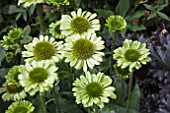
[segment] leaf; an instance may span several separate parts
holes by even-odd
[[[125,16],[126,21],[132,21],[136,18],[140,18],[140,17],[144,16],[144,11],[143,10],[141,11],[137,11],[130,15],[126,17]]]
[[[168,6],[168,4],[164,4],[162,5],[158,5],[158,7],[157,11],[163,10],[164,8]]]
[[[124,107],[113,104],[108,104],[110,105],[106,105],[101,111],[101,113],[126,113],[126,108],[124,108]],[[129,113],[139,113],[139,112],[133,109],[129,109]]]
[[[129,23],[127,27],[129,30],[136,32],[137,31],[146,30],[146,27],[144,25],[140,25],[131,23]]]
[[[0,62],[2,62],[2,61],[5,57],[6,52],[2,46],[0,46]]]
[[[139,111],[140,103],[140,93],[138,84],[135,84],[135,86],[131,94],[130,107],[130,108],[135,110],[138,111]]]
[[[165,14],[161,12],[157,11],[157,14],[162,18],[168,21],[170,21],[169,17]]]
[[[121,105],[125,99],[127,95],[127,84],[126,84],[124,79],[123,78],[118,76],[114,76],[114,81],[113,85],[116,89],[116,93],[117,97],[116,101],[118,105]]]
[[[3,10],[4,14],[12,14],[24,11],[22,9],[18,8],[14,5],[10,5],[5,7],[1,10]]]
[[[144,5],[146,9],[151,10],[153,9],[153,6],[152,5],[144,4],[142,5]]]
[[[32,37],[30,36],[24,36],[22,40],[21,41],[20,40],[21,44],[29,43],[32,39]]]
[[[114,12],[110,10],[102,9],[95,9],[96,12],[105,19],[107,19],[109,16],[114,15]]]
[[[157,16],[157,12],[154,12],[150,14],[147,18],[147,20],[149,20]]]
[[[31,32],[31,28],[28,24],[23,30],[23,35],[25,36],[29,36],[29,35]]]
[[[3,77],[8,73],[8,69],[6,68],[1,68],[0,71],[0,76]]]
[[[116,13],[122,16],[123,18],[125,16],[128,11],[129,7],[130,7],[130,3],[129,0],[119,0],[119,2],[117,6],[116,7]]]

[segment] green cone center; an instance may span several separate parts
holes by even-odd
[[[35,82],[42,82],[47,78],[48,74],[47,70],[41,67],[37,67],[35,68],[31,71],[30,71],[29,75],[32,81]]]
[[[13,40],[15,40],[19,38],[20,38],[21,34],[21,32],[19,31],[14,31],[10,33],[9,38]]]
[[[91,57],[92,57],[92,56],[94,53],[94,44],[87,39],[83,38],[81,38],[77,40],[73,43],[72,50],[72,52],[74,56],[81,60],[85,60]]]
[[[13,113],[27,113],[28,111],[26,107],[22,106],[19,106],[15,108]]]
[[[22,91],[23,89],[24,88],[15,84],[11,84],[9,85],[10,84],[6,85],[6,88],[9,93],[18,93]]]
[[[117,74],[122,75],[120,76],[125,76],[129,74],[129,72],[128,68],[121,69],[123,68],[116,66],[114,66],[115,69]]]
[[[71,22],[70,26],[73,31],[77,33],[82,34],[83,32],[87,32],[88,28],[89,30],[90,24],[89,22],[86,18],[82,17],[77,17],[75,18],[71,21]]]
[[[55,26],[54,30],[56,34],[61,34],[61,32],[59,28],[60,28],[60,25],[56,25],[58,26]]]
[[[91,82],[93,83],[89,83],[86,87],[86,89],[87,93],[91,96],[89,97],[98,97],[103,93],[103,89],[101,85],[100,84],[96,82]]]
[[[53,45],[50,43],[46,41],[40,41],[42,42],[38,42],[35,46],[33,50],[33,53],[37,61],[38,60],[45,60],[49,59],[55,54],[55,50],[56,50],[54,46],[55,45]]]
[[[130,61],[133,62],[137,61],[140,57],[140,55],[139,51],[138,51],[135,49],[128,49],[125,53],[125,58]]]

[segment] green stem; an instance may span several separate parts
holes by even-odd
[[[46,109],[45,100],[44,94],[42,94],[41,96],[40,94],[40,99],[42,106],[43,113],[47,113]]]
[[[96,104],[94,105],[95,113],[99,113],[98,108],[98,106]]]
[[[44,33],[46,32],[45,25],[43,18],[43,13],[42,12],[41,5],[37,5],[37,13],[39,18],[41,31]]]
[[[57,98],[55,86],[54,85],[53,89],[52,89],[55,100],[55,103],[57,109],[56,109],[56,113],[57,113],[57,110],[58,108],[58,112],[61,113],[60,106],[59,108],[58,98]]]
[[[127,99],[126,113],[129,113],[130,104],[131,96],[131,91],[133,78],[133,72],[130,73],[129,83],[128,94],[128,99],[127,97],[128,101]]]
[[[112,39],[111,52],[110,65],[110,76],[112,76],[112,72],[113,64],[113,52],[115,45],[115,33],[113,31],[112,35]]]

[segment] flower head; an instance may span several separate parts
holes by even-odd
[[[56,42],[54,38],[53,37],[43,36],[41,35],[39,39],[38,38],[34,38],[31,44],[30,42],[28,45],[24,45],[24,47],[28,50],[22,52],[24,58],[25,57],[26,57],[25,61],[28,62],[32,62],[34,60],[38,61],[47,60],[51,60],[55,62],[59,62],[63,57],[61,54],[62,50],[64,46],[62,41]]]
[[[11,30],[10,30],[8,34],[9,40],[12,40],[13,41],[18,39],[22,37],[22,29],[20,28],[15,28]]]
[[[20,74],[20,70],[21,66],[13,66],[8,72],[8,74],[4,77],[6,78],[6,82],[4,83],[0,89],[0,93],[4,93],[2,95],[2,99],[5,101],[13,100],[15,101],[23,99],[26,97],[26,93],[24,89],[19,82],[18,75]]]
[[[104,106],[104,103],[108,103],[109,101],[108,97],[115,99],[116,97],[115,93],[114,95],[115,88],[112,86],[110,86],[112,82],[112,80],[109,76],[103,75],[105,74],[100,72],[96,74],[90,74],[89,72],[85,72],[85,76],[83,75],[80,76],[80,79],[77,78],[74,82],[73,85],[74,86],[72,90],[73,90],[74,93],[73,94],[76,98],[76,103],[78,104],[82,103],[84,107],[89,107],[94,105],[92,104],[95,104],[101,108],[105,107]]]
[[[8,108],[8,111],[7,109],[5,113],[33,113],[33,112],[35,108],[32,104],[31,102],[24,100],[20,100],[22,101],[17,101],[12,103]]]
[[[124,78],[128,78],[129,74],[129,70],[127,66],[127,68],[123,68],[122,70],[122,68],[117,66],[117,64],[115,64],[114,67],[116,75],[120,76]]]
[[[95,33],[91,34],[85,35],[84,36],[76,35],[72,37],[67,38],[66,41],[65,46],[65,50],[62,55],[66,57],[65,62],[70,62],[70,66],[73,67],[75,67],[77,69],[81,69],[83,66],[83,70],[86,71],[87,71],[87,67],[90,67],[92,70],[95,65],[99,65],[102,60],[103,60],[102,58],[104,55],[104,53],[100,51],[103,49],[104,49],[104,42],[101,37],[97,37]]]
[[[64,5],[69,5],[70,4],[68,0],[47,0],[48,5],[49,4],[52,4],[57,6]]]
[[[20,4],[24,5],[22,6],[26,8],[31,6],[32,5],[40,4],[41,3],[45,3],[45,1],[43,0],[19,0],[18,3],[18,5],[22,5]]]
[[[126,39],[123,43],[123,47],[120,47],[115,50],[114,49],[114,53],[113,57],[116,61],[117,59],[117,66],[122,68],[123,69],[128,67],[130,72],[132,72],[133,67],[134,68],[139,69],[141,66],[141,64],[145,64],[150,61],[151,61],[151,59],[148,55],[150,54],[149,49],[146,48],[146,44],[145,43],[141,44],[140,42],[136,41],[134,41]]]
[[[3,36],[3,40],[0,41],[0,45],[6,50],[11,50],[9,49],[14,50],[18,47],[20,46],[16,43],[14,43],[14,41],[9,39],[9,37],[7,36]]]
[[[41,61],[39,62],[33,61],[29,64],[30,63],[26,63],[25,67],[21,69],[21,74],[19,75],[19,79],[21,84],[25,89],[25,91],[29,93],[32,97],[36,92],[39,92],[41,94],[48,90],[49,90],[49,88],[53,87],[54,82],[57,81],[58,81],[58,77],[56,73],[54,72],[56,72],[58,68],[56,67],[54,63],[53,63],[49,60],[45,60],[47,61]]]
[[[113,32],[117,31],[121,31],[125,29],[127,25],[127,24],[124,18],[120,16],[112,16],[108,17],[108,19],[106,21],[106,26],[110,28],[109,29],[113,31]]]
[[[91,14],[91,13],[86,11],[82,12],[82,9],[78,9],[77,12],[77,14],[75,11],[71,12],[71,16],[67,15],[62,15],[60,28],[62,32],[65,36],[76,34],[81,34],[92,33],[96,31],[100,30],[100,24],[98,19],[96,19],[94,18],[98,15],[96,14]]]
[[[61,25],[60,21],[56,21],[58,22],[52,23],[49,25],[50,29],[49,30],[53,37],[60,39],[63,39],[65,37],[63,36],[65,35],[61,34],[61,30],[59,29],[60,27],[60,23]]]

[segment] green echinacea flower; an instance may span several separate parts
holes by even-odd
[[[24,89],[19,82],[18,75],[20,74],[20,70],[22,66],[13,66],[8,72],[8,74],[4,77],[6,78],[6,82],[4,83],[0,89],[0,93],[4,93],[2,94],[2,98],[5,102],[6,101],[14,100],[15,101],[23,99],[26,97],[26,93]]]
[[[85,76],[83,75],[80,76],[80,79],[77,78],[74,82],[73,85],[74,86],[72,90],[74,92],[73,94],[76,98],[76,103],[78,104],[82,103],[84,107],[90,107],[94,105],[94,104],[102,108],[104,107],[104,103],[109,103],[109,97],[113,99],[116,99],[116,95],[114,94],[115,88],[112,86],[110,86],[112,82],[112,80],[109,76],[103,75],[105,74],[100,72],[96,74],[89,74],[91,73],[87,71],[86,73],[85,71]]]
[[[117,31],[121,31],[125,29],[127,25],[127,24],[124,18],[120,16],[114,15],[116,16],[112,16],[108,17],[107,21],[106,19],[106,24],[105,24],[110,30],[114,32]]]
[[[87,69],[88,67],[92,69],[95,65],[99,65],[103,60],[102,58],[104,55],[104,53],[100,51],[105,48],[104,43],[104,42],[101,37],[97,37],[95,33],[91,34],[85,35],[77,35],[70,37],[66,38],[65,48],[64,47],[63,56],[65,56],[66,57],[65,62],[70,62],[70,66],[73,67],[75,67],[75,69],[79,69],[83,68],[83,71],[87,71]]]
[[[63,56],[61,55],[62,51],[62,50],[64,46],[62,41],[57,42],[53,37],[43,36],[41,35],[39,39],[38,38],[34,38],[32,42],[33,43],[30,43],[26,45],[23,46],[27,49],[27,51],[23,51],[22,53],[23,57],[26,57],[25,61],[28,62],[32,62],[34,60],[38,61],[47,60],[51,60],[55,62],[60,62],[58,61],[62,60]]]
[[[57,6],[64,5],[69,5],[70,4],[68,0],[46,0],[47,4],[52,4]]]
[[[22,37],[22,29],[20,28],[15,28],[11,30],[10,30],[8,34],[8,36],[9,40],[14,41]]]
[[[29,93],[31,96],[35,95],[36,92],[40,92],[38,93],[42,94],[46,91],[47,91],[51,88],[53,87],[54,82],[59,81],[58,78],[57,74],[56,72],[58,68],[54,65],[56,64],[54,63],[49,60],[44,60],[46,61],[41,61],[39,62],[33,61],[30,63],[26,63],[25,67],[23,69],[22,67],[21,74],[19,76],[19,80],[21,85],[24,87],[25,91]]]
[[[8,36],[3,36],[3,40],[0,41],[0,45],[6,50],[14,50],[18,47],[20,46],[16,43],[15,44],[13,40],[10,40]]]
[[[52,23],[49,25],[49,31],[52,35],[54,37],[57,39],[62,39],[66,37],[62,34],[61,35],[61,30],[59,29],[60,27],[60,23],[61,25],[60,21],[56,21],[58,22]]]
[[[40,4],[41,3],[45,3],[45,1],[43,0],[19,0],[18,3],[18,5],[22,5],[20,4],[24,5],[22,6],[26,8],[31,6],[32,5]]]
[[[32,104],[31,102],[24,100],[20,100],[22,101],[17,101],[12,103],[8,108],[8,111],[7,109],[5,113],[33,113],[33,112],[35,108]]]
[[[139,69],[141,66],[141,64],[145,64],[150,61],[151,61],[151,59],[148,55],[150,54],[149,49],[146,48],[146,44],[145,43],[141,44],[142,43],[138,41],[134,41],[126,39],[123,43],[123,47],[120,47],[114,50],[113,58],[116,60],[117,60],[117,66],[122,68],[123,69],[128,67],[130,72],[132,72],[133,68]]]
[[[129,68],[127,67],[128,68],[123,68],[122,70],[122,68],[117,66],[117,64],[115,64],[114,67],[116,75],[120,76],[124,78],[128,78],[129,76]]]
[[[62,34],[64,34],[66,36],[77,34],[78,34],[82,35],[80,34],[92,33],[96,31],[100,30],[100,24],[98,19],[95,19],[97,15],[98,14],[91,14],[91,13],[86,11],[82,12],[82,9],[79,8],[77,11],[77,14],[75,11],[71,12],[71,16],[67,15],[62,15],[61,19],[61,23],[60,28],[62,32]]]

